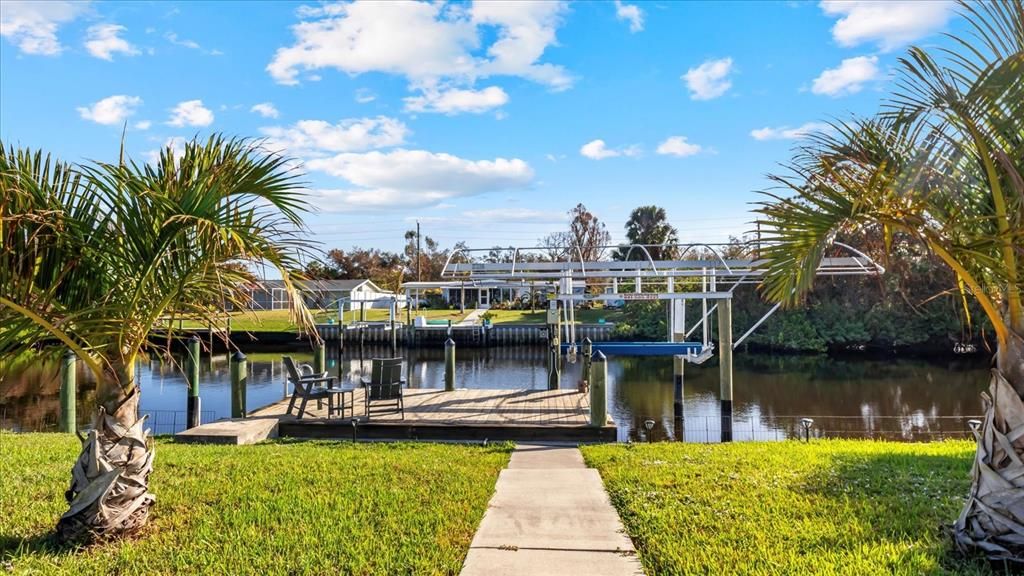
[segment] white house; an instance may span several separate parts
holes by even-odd
[[[358,310],[362,305],[366,308],[389,308],[393,299],[398,298],[398,308],[405,307],[405,296],[385,291],[368,279],[354,279],[352,280],[314,280],[305,282],[302,290],[306,305],[311,308],[326,308],[337,309],[339,299],[345,310]],[[251,308],[258,310],[263,309],[267,310],[286,309],[289,305],[287,293],[282,280],[264,280],[251,290]]]

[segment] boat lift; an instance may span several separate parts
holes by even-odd
[[[487,252],[491,249],[456,249],[449,255],[441,274],[444,280],[472,283],[490,281],[550,286],[548,322],[552,342],[560,346],[570,362],[574,362],[578,345],[575,329],[575,309],[579,302],[667,301],[668,305],[668,341],[661,343],[594,343],[594,351],[674,355],[677,420],[682,420],[683,362],[702,363],[714,356],[715,346],[711,340],[710,315],[717,311],[719,340],[722,426],[722,441],[732,440],[732,352],[781,307],[776,304],[736,340],[732,337],[732,296],[738,286],[759,284],[764,277],[766,261],[756,258],[725,258],[722,253],[724,249],[735,250],[736,244],[628,245],[625,260],[585,260],[579,246],[562,248],[563,260],[554,262],[524,257],[527,253],[548,252],[550,247],[513,248],[510,262],[477,262],[472,259],[473,252]],[[844,243],[833,242],[829,257],[823,258],[816,272],[817,276],[861,276],[883,274],[885,269],[862,252]],[[689,299],[700,302],[700,319],[688,328],[686,320],[686,303]],[[673,260],[654,260],[649,248],[674,248],[679,257]],[[636,250],[645,258],[638,260],[628,259]],[[700,340],[687,341],[699,329]],[[456,262],[455,257],[461,254],[466,261]],[[603,251],[623,246],[602,246]]]

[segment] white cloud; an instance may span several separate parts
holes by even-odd
[[[616,13],[617,19],[630,22],[629,28],[631,33],[635,33],[644,30],[644,13],[638,6],[625,4],[619,0],[615,0]]]
[[[545,85],[556,91],[564,90],[571,87],[573,80],[562,66],[546,63],[538,63],[547,47],[557,43],[556,32],[562,21],[562,16],[567,10],[567,4],[563,2],[539,0],[531,1],[507,1],[474,2],[471,10],[472,20],[477,26],[494,26],[498,28],[498,39],[488,48],[487,53],[491,58],[480,63],[477,72],[481,76],[496,75],[520,76]]]
[[[868,0],[824,0],[819,4],[827,16],[841,16],[832,29],[833,38],[842,46],[855,46],[865,42],[877,42],[882,50],[889,51],[928,35],[944,26],[953,14],[954,2],[943,0],[891,0],[883,2]]]
[[[261,128],[261,132],[268,137],[268,147],[275,150],[286,151],[292,156],[310,157],[323,156],[330,153],[363,151],[378,148],[397,146],[403,144],[409,131],[404,123],[396,119],[384,116],[371,118],[348,119],[334,124],[321,120],[302,120],[289,127],[278,126]]]
[[[679,157],[685,157],[695,155],[702,151],[702,146],[688,142],[686,137],[682,136],[672,136],[660,143],[656,151],[659,155],[669,155]]]
[[[258,113],[261,116],[265,118],[279,118],[279,113],[275,106],[270,102],[263,102],[255,105],[251,107],[250,112]]]
[[[877,66],[878,57],[874,56],[860,56],[843,60],[838,68],[824,70],[813,82],[811,90],[814,94],[827,95],[835,97],[859,92],[862,88],[864,83],[877,79],[880,75],[880,71]]]
[[[595,160],[599,160],[607,158],[623,156],[630,157],[634,157],[639,156],[641,150],[638,145],[633,145],[619,149],[608,148],[604,140],[600,139],[595,139],[583,145],[580,149],[580,154],[585,157]]]
[[[531,183],[534,174],[532,168],[521,159],[468,160],[449,154],[417,150],[396,149],[388,152],[344,153],[331,157],[311,160],[306,163],[307,168],[342,178],[352,184],[354,188],[317,190],[317,204],[324,209],[341,211],[367,209],[407,208],[411,206],[435,205],[452,198],[470,196],[524,187]]]
[[[169,125],[179,127],[190,126],[201,127],[210,125],[214,120],[214,115],[212,111],[204,106],[201,100],[181,101],[176,107],[171,110],[171,116],[167,123]]]
[[[114,24],[98,24],[88,28],[85,44],[86,49],[92,56],[109,61],[113,60],[113,53],[120,53],[130,56],[140,54],[139,50],[127,41],[118,35],[127,28]]]
[[[137,107],[142,104],[142,99],[136,96],[120,95],[113,95],[95,102],[92,106],[78,107],[77,110],[82,118],[104,125],[112,125],[122,123],[125,119],[134,114]]]
[[[142,131],[147,130],[151,127],[152,123],[148,120],[136,122],[133,126],[134,128]]]
[[[207,55],[214,56],[221,56],[225,54],[222,51],[217,49],[207,49],[194,40],[181,38],[176,32],[171,31],[165,34],[165,39],[172,44],[193,50],[195,50]]]
[[[733,62],[731,58],[723,58],[714,60],[707,60],[698,67],[689,69],[682,77],[691,93],[691,100],[710,100],[723,95],[732,85],[728,77],[732,69]]]
[[[168,32],[164,37],[172,44],[196,50],[200,50],[203,48],[198,43],[192,40],[184,39],[180,39],[176,32]]]
[[[373,101],[376,99],[376,95],[370,90],[365,88],[361,88],[356,90],[355,97],[356,102],[362,104],[368,103]]]
[[[60,54],[63,48],[57,36],[58,29],[62,24],[72,21],[88,9],[88,2],[52,1],[47,2],[6,0],[0,4],[0,35],[18,47],[20,51],[26,54],[54,56]]]
[[[508,102],[509,98],[504,90],[496,86],[491,86],[481,90],[463,89],[435,90],[431,89],[425,90],[422,96],[414,96],[405,98],[405,110],[413,112],[433,112],[451,115],[465,112],[478,114],[502,106]]]
[[[450,75],[458,75],[471,73],[474,64],[468,50],[478,45],[474,26],[464,17],[446,17],[442,6],[435,3],[378,3],[356,2],[351,4],[332,4],[319,10],[299,11],[300,17],[321,19],[300,22],[292,28],[296,38],[295,45],[278,49],[267,70],[276,81],[283,84],[296,84],[299,70],[334,68],[350,74],[378,71],[404,75],[414,80]]]
[[[478,78],[500,75],[523,77],[557,90],[569,88],[573,80],[561,66],[539,61],[548,47],[556,44],[556,32],[567,8],[565,2],[480,2],[468,7],[432,2],[371,2],[359,1],[300,8],[296,13],[304,20],[292,27],[296,43],[278,49],[266,69],[278,83],[298,84],[300,72],[331,68],[353,75],[374,71],[405,76],[413,89],[434,88],[441,84],[471,86]],[[482,46],[482,38],[493,39],[489,46]]]
[[[158,164],[161,151],[165,150],[169,148],[173,151],[174,159],[179,160],[184,154],[186,138],[179,136],[167,138],[161,148],[157,149],[153,149],[145,152],[144,156],[149,164]]]
[[[797,139],[814,132],[826,131],[830,129],[829,124],[818,122],[809,122],[796,127],[785,126],[771,127],[765,127],[753,130],[749,133],[754,139],[759,141],[772,140]]]

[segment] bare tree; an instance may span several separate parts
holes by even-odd
[[[571,240],[578,249],[580,258],[585,261],[597,261],[604,255],[605,247],[611,242],[611,236],[602,222],[580,202],[576,207],[569,211],[570,221],[570,227],[569,232]]]

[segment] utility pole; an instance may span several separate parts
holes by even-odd
[[[417,281],[421,281],[421,245],[420,224],[417,219],[416,225],[417,227],[416,232],[417,246],[416,250],[417,266]]]

